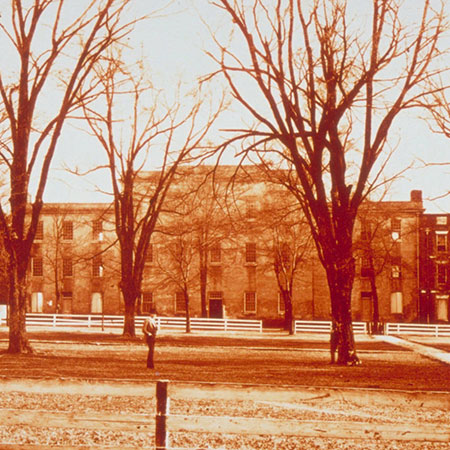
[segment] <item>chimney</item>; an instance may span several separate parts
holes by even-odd
[[[422,203],[422,191],[420,190],[412,190],[410,193],[410,198],[411,202],[418,202]]]

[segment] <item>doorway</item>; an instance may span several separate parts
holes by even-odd
[[[222,292],[218,291],[213,291],[209,293],[209,317],[212,318],[223,318],[223,301]]]

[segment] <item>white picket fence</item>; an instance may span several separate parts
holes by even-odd
[[[331,330],[331,321],[310,321],[296,320],[294,328],[295,333],[324,333],[329,334]],[[368,334],[368,324],[365,322],[353,322],[353,332],[356,334]]]
[[[438,337],[450,337],[450,325],[440,324],[428,324],[406,323],[385,323],[383,331],[384,335],[416,335]],[[331,330],[331,321],[307,321],[295,320],[295,333],[324,333],[329,334]],[[368,323],[364,322],[353,322],[353,330],[355,334],[368,334],[369,330]]]
[[[124,317],[119,315],[44,314],[40,313],[28,313],[27,318],[27,326],[42,326],[55,328],[60,327],[98,329],[104,330],[109,329],[119,329],[123,328]],[[191,318],[191,330],[216,331],[249,331],[263,333],[262,320],[237,319],[227,318],[222,319],[204,318]],[[435,337],[450,337],[450,324],[385,323],[383,333],[387,335],[417,335]],[[314,321],[294,320],[294,332],[299,334],[304,333],[314,333],[329,334],[331,330],[331,321]],[[186,317],[161,317],[157,318],[161,329],[175,329],[183,331],[186,327]],[[369,334],[368,322],[353,322],[353,330],[355,334]],[[135,316],[136,327],[141,327],[145,318],[144,316]],[[6,325],[6,318],[0,318],[0,325]]]
[[[440,324],[428,324],[406,323],[385,323],[385,335],[417,335],[437,337],[450,337],[450,325]]]
[[[29,313],[26,317],[26,322],[27,326],[43,326],[55,328],[60,327],[70,327],[96,329],[119,329],[123,327],[124,317],[117,315],[81,315],[59,314],[37,314]],[[263,332],[262,320],[233,319],[229,318],[218,319],[210,318],[190,318],[190,324],[191,330],[239,331],[248,331]],[[161,329],[177,329],[184,330],[186,327],[186,317],[165,317],[161,316],[156,318]],[[137,327],[141,327],[145,319],[145,316],[135,316],[135,323]]]

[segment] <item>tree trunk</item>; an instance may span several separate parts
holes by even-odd
[[[332,318],[335,324],[334,336],[331,337],[330,344],[335,338],[337,349],[337,363],[344,365],[359,365],[360,363],[358,356],[357,358],[352,324],[351,301],[351,296],[355,270],[354,258],[350,256],[345,259],[340,259],[334,264],[327,265],[327,274],[329,281]]]
[[[19,268],[15,265],[10,264],[9,267],[10,280],[9,293],[9,342],[8,353],[32,353],[32,349],[26,335],[26,323],[27,301],[27,289],[26,276],[18,274]]]
[[[136,296],[132,293],[128,293],[122,290],[124,301],[125,309],[124,320],[123,337],[136,337],[135,324],[135,318]]]
[[[200,266],[200,285],[201,307],[201,314],[202,318],[206,318],[208,317],[206,296],[207,286],[207,269],[206,265],[201,263]]]
[[[191,331],[190,317],[189,302],[189,296],[187,291],[185,289],[184,294],[186,319],[186,333],[190,333]]]
[[[373,311],[372,314],[372,321],[371,332],[375,334],[379,334],[379,307],[378,294],[376,285],[375,272],[373,268],[373,263],[371,267],[370,279],[371,291]]]
[[[284,304],[285,310],[284,325],[284,329],[289,332],[290,336],[294,334],[293,323],[293,312],[292,297],[291,293],[287,290],[286,289],[282,289],[282,296]]]

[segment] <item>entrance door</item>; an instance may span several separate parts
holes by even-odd
[[[63,314],[71,314],[72,312],[72,292],[63,292],[62,295],[62,305],[60,305],[60,312]]]
[[[223,318],[223,304],[221,299],[209,299],[209,317],[212,318]]]

